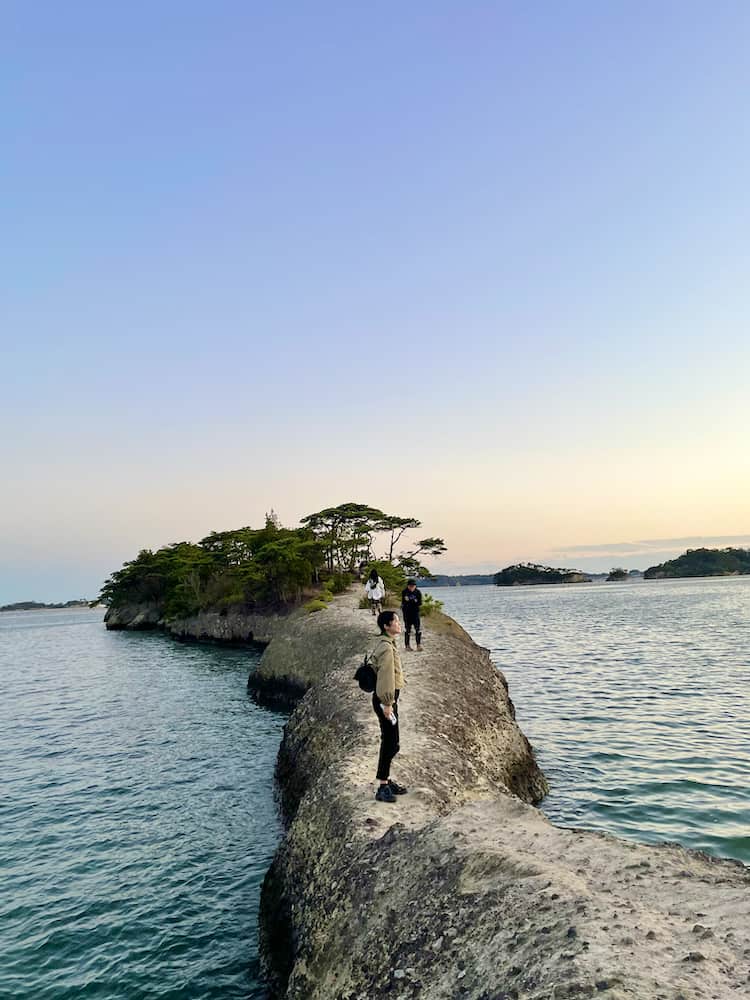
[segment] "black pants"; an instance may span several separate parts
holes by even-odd
[[[390,775],[390,764],[400,748],[399,737],[398,710],[397,704],[400,691],[395,692],[395,702],[391,708],[397,720],[395,726],[384,714],[377,694],[373,693],[373,707],[379,721],[381,733],[381,741],[376,778],[381,781],[386,781]]]
[[[422,634],[420,617],[418,612],[412,612],[408,613],[404,610],[405,636],[406,643],[410,640],[410,636],[412,625],[415,629],[416,641],[417,645],[421,645]]]

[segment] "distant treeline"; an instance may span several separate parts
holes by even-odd
[[[11,604],[0,606],[0,612],[13,611],[40,610],[63,609],[79,607],[89,607],[89,601],[84,599],[79,599],[61,603],[44,603],[32,601],[19,602]]]
[[[711,549],[707,548],[689,549],[678,557],[647,569],[642,575],[647,580],[700,577],[750,575],[750,549],[729,547],[722,549]],[[524,563],[506,567],[490,577],[497,586],[590,582],[594,579],[615,582],[637,578],[642,574],[637,570],[628,570],[621,567],[613,567],[608,574],[587,574],[579,570],[557,568],[530,563]]]
[[[750,549],[729,547],[722,549],[689,549],[678,557],[643,571],[614,566],[608,573],[588,573],[578,570],[552,567],[531,563],[522,563],[509,566],[493,574],[437,575],[420,581],[420,587],[466,586],[494,584],[501,586],[574,583],[595,581],[620,582],[641,578],[648,580],[736,575],[750,575]]]
[[[500,586],[507,585],[563,583],[602,581],[615,582],[642,577],[641,570],[626,570],[616,566],[608,572],[598,573],[587,573],[577,570],[560,569],[532,564],[519,564],[514,566],[510,566],[493,574],[437,575],[419,581],[421,587],[429,587],[489,585],[495,584]]]
[[[710,549],[706,548],[690,549],[678,557],[647,569],[644,574],[644,579],[659,579],[739,575],[750,575],[750,549],[728,547],[723,549]]]

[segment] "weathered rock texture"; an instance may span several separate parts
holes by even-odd
[[[373,801],[379,731],[369,700],[350,679],[372,634],[372,619],[346,595],[325,611],[300,621],[282,643],[274,638],[260,665],[268,685],[277,671],[284,682],[312,686],[289,720],[276,771],[290,825],[264,885],[261,911],[262,947],[275,995],[300,1000],[350,1000],[387,996],[427,1000],[586,997],[688,1000],[750,996],[750,873],[741,864],[719,861],[674,846],[646,847],[599,834],[555,828],[532,804],[547,787],[515,722],[503,679],[484,652],[450,619],[426,622],[425,653],[404,653],[407,682],[401,705],[401,749],[392,774],[411,788],[394,806]]]
[[[241,612],[234,610],[222,612],[204,612],[186,619],[164,619],[159,608],[151,604],[137,604],[109,608],[103,619],[108,630],[131,630],[162,629],[178,639],[186,639],[233,644],[255,643],[267,645],[275,635],[284,633],[289,616]]]
[[[214,615],[167,626],[179,637],[270,642],[249,685],[260,700],[283,701],[302,697],[287,725],[276,772],[289,827],[264,884],[261,907],[262,952],[275,996],[305,1000],[368,1000],[375,997],[490,1000],[600,997],[609,1000],[731,1000],[750,997],[750,871],[738,863],[717,860],[671,845],[648,847],[589,832],[556,828],[531,804],[546,792],[546,784],[519,729],[502,675],[456,623],[442,616],[425,622],[425,653],[403,653],[407,682],[401,701],[401,749],[392,773],[411,789],[392,806],[373,801],[379,733],[369,697],[358,689],[351,676],[376,635],[369,612],[356,609],[352,595],[342,595],[324,612],[263,619]],[[108,627],[145,627],[138,608]]]
[[[108,630],[118,630],[123,629],[139,631],[159,628],[162,624],[160,610],[155,604],[140,604],[126,605],[115,608],[109,608],[105,614],[104,621]]]

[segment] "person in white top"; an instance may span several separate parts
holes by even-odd
[[[382,612],[382,602],[385,595],[385,584],[374,567],[370,572],[369,576],[365,584],[365,594],[369,602],[371,610],[373,616]]]

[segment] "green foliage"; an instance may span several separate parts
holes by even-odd
[[[414,518],[386,514],[377,508],[353,502],[349,502],[302,517],[301,523],[308,526],[323,545],[325,554],[325,566],[328,572],[353,572],[362,561],[370,561],[373,557],[373,540],[377,534],[388,534],[388,550],[384,562],[401,566],[406,574],[416,576],[430,576],[429,571],[418,562],[417,556],[424,555],[438,556],[447,551],[443,539],[432,537],[421,539],[412,550],[395,556],[394,551],[396,544],[407,530],[420,527],[422,522]]]
[[[102,588],[100,600],[111,606],[148,603],[157,605],[163,615],[169,618],[188,616],[203,610],[228,608],[234,606],[254,607],[287,604],[298,599],[303,588],[310,585],[323,559],[322,545],[308,528],[284,529],[268,517],[265,527],[257,530],[247,527],[232,531],[211,534],[197,545],[181,542],[155,551],[142,550],[136,558],[111,575]]]
[[[304,610],[310,613],[314,613],[326,609],[327,605],[323,600],[313,599],[303,605]]]
[[[195,595],[210,572],[213,564],[211,556],[198,546],[182,542],[162,548],[156,552],[142,550],[136,559],[126,563],[105,582],[100,595],[100,600],[108,605],[139,604],[156,604],[166,612],[177,614],[184,608],[194,607]]]
[[[432,575],[428,569],[420,563],[418,559],[411,557],[403,557],[397,565],[401,569],[405,579],[412,577],[416,579],[429,579]]]
[[[421,527],[421,522],[415,518],[390,515],[384,515],[377,526],[377,531],[389,532],[389,549],[387,558],[389,562],[393,562],[393,555],[395,546],[407,529]]]
[[[613,567],[606,578],[607,582],[616,582],[628,579],[629,575],[625,569],[621,567]]]
[[[303,527],[292,529],[283,528],[273,510],[266,515],[264,528],[254,529],[248,526],[229,531],[213,532],[198,543],[179,542],[154,551],[145,549],[107,578],[98,600],[112,607],[144,604],[155,605],[162,616],[171,619],[190,616],[205,610],[283,606],[299,601],[304,590],[325,576],[323,592],[315,599],[323,604],[350,587],[355,568],[372,557],[373,537],[379,532],[389,532],[389,557],[404,531],[421,525],[416,519],[393,516],[371,506],[350,502],[303,517]],[[430,575],[416,558],[422,552],[438,555],[446,549],[441,539],[423,538],[413,551],[397,558],[373,562],[392,597],[400,597],[407,575]]]
[[[349,502],[334,508],[328,508],[302,518],[301,523],[308,526],[322,542],[325,556],[325,565],[330,572],[339,571],[353,571],[360,559],[367,557],[371,549],[373,536],[378,529],[378,525],[386,515],[382,511],[366,505]]]
[[[710,549],[706,548],[690,549],[677,558],[649,568],[644,573],[644,579],[677,578],[750,574],[750,549],[728,547],[723,549]]]
[[[399,555],[397,564],[407,577],[422,578],[430,578],[433,574],[421,563],[417,557],[423,554],[438,556],[442,554],[447,550],[443,539],[431,537],[418,541],[416,547],[410,552]]]
[[[416,543],[416,548],[409,552],[399,556],[399,562],[402,566],[406,559],[413,559],[417,556],[423,554],[438,556],[442,555],[447,549],[443,539],[435,537],[431,537],[420,540]]]
[[[422,604],[420,610],[420,615],[428,617],[437,612],[443,611],[444,602],[436,599],[430,594],[423,594]]]
[[[221,610],[246,604],[249,583],[247,573],[225,572],[216,572],[209,577],[198,596],[198,610],[211,608]]]
[[[377,560],[369,564],[365,571],[365,579],[374,568],[383,580],[386,590],[386,599],[384,603],[394,606],[400,605],[400,595],[406,584],[406,576],[401,566],[396,566],[385,560]]]
[[[327,587],[335,594],[343,593],[348,590],[352,583],[353,577],[351,573],[346,572],[333,574],[327,582]]]
[[[263,579],[260,594],[261,599],[273,603],[284,603],[294,600],[299,594],[302,588],[310,583],[314,569],[322,560],[322,552],[319,544],[305,528],[295,532],[285,532],[283,537],[279,537],[267,542],[255,555],[255,561],[262,571]]]

